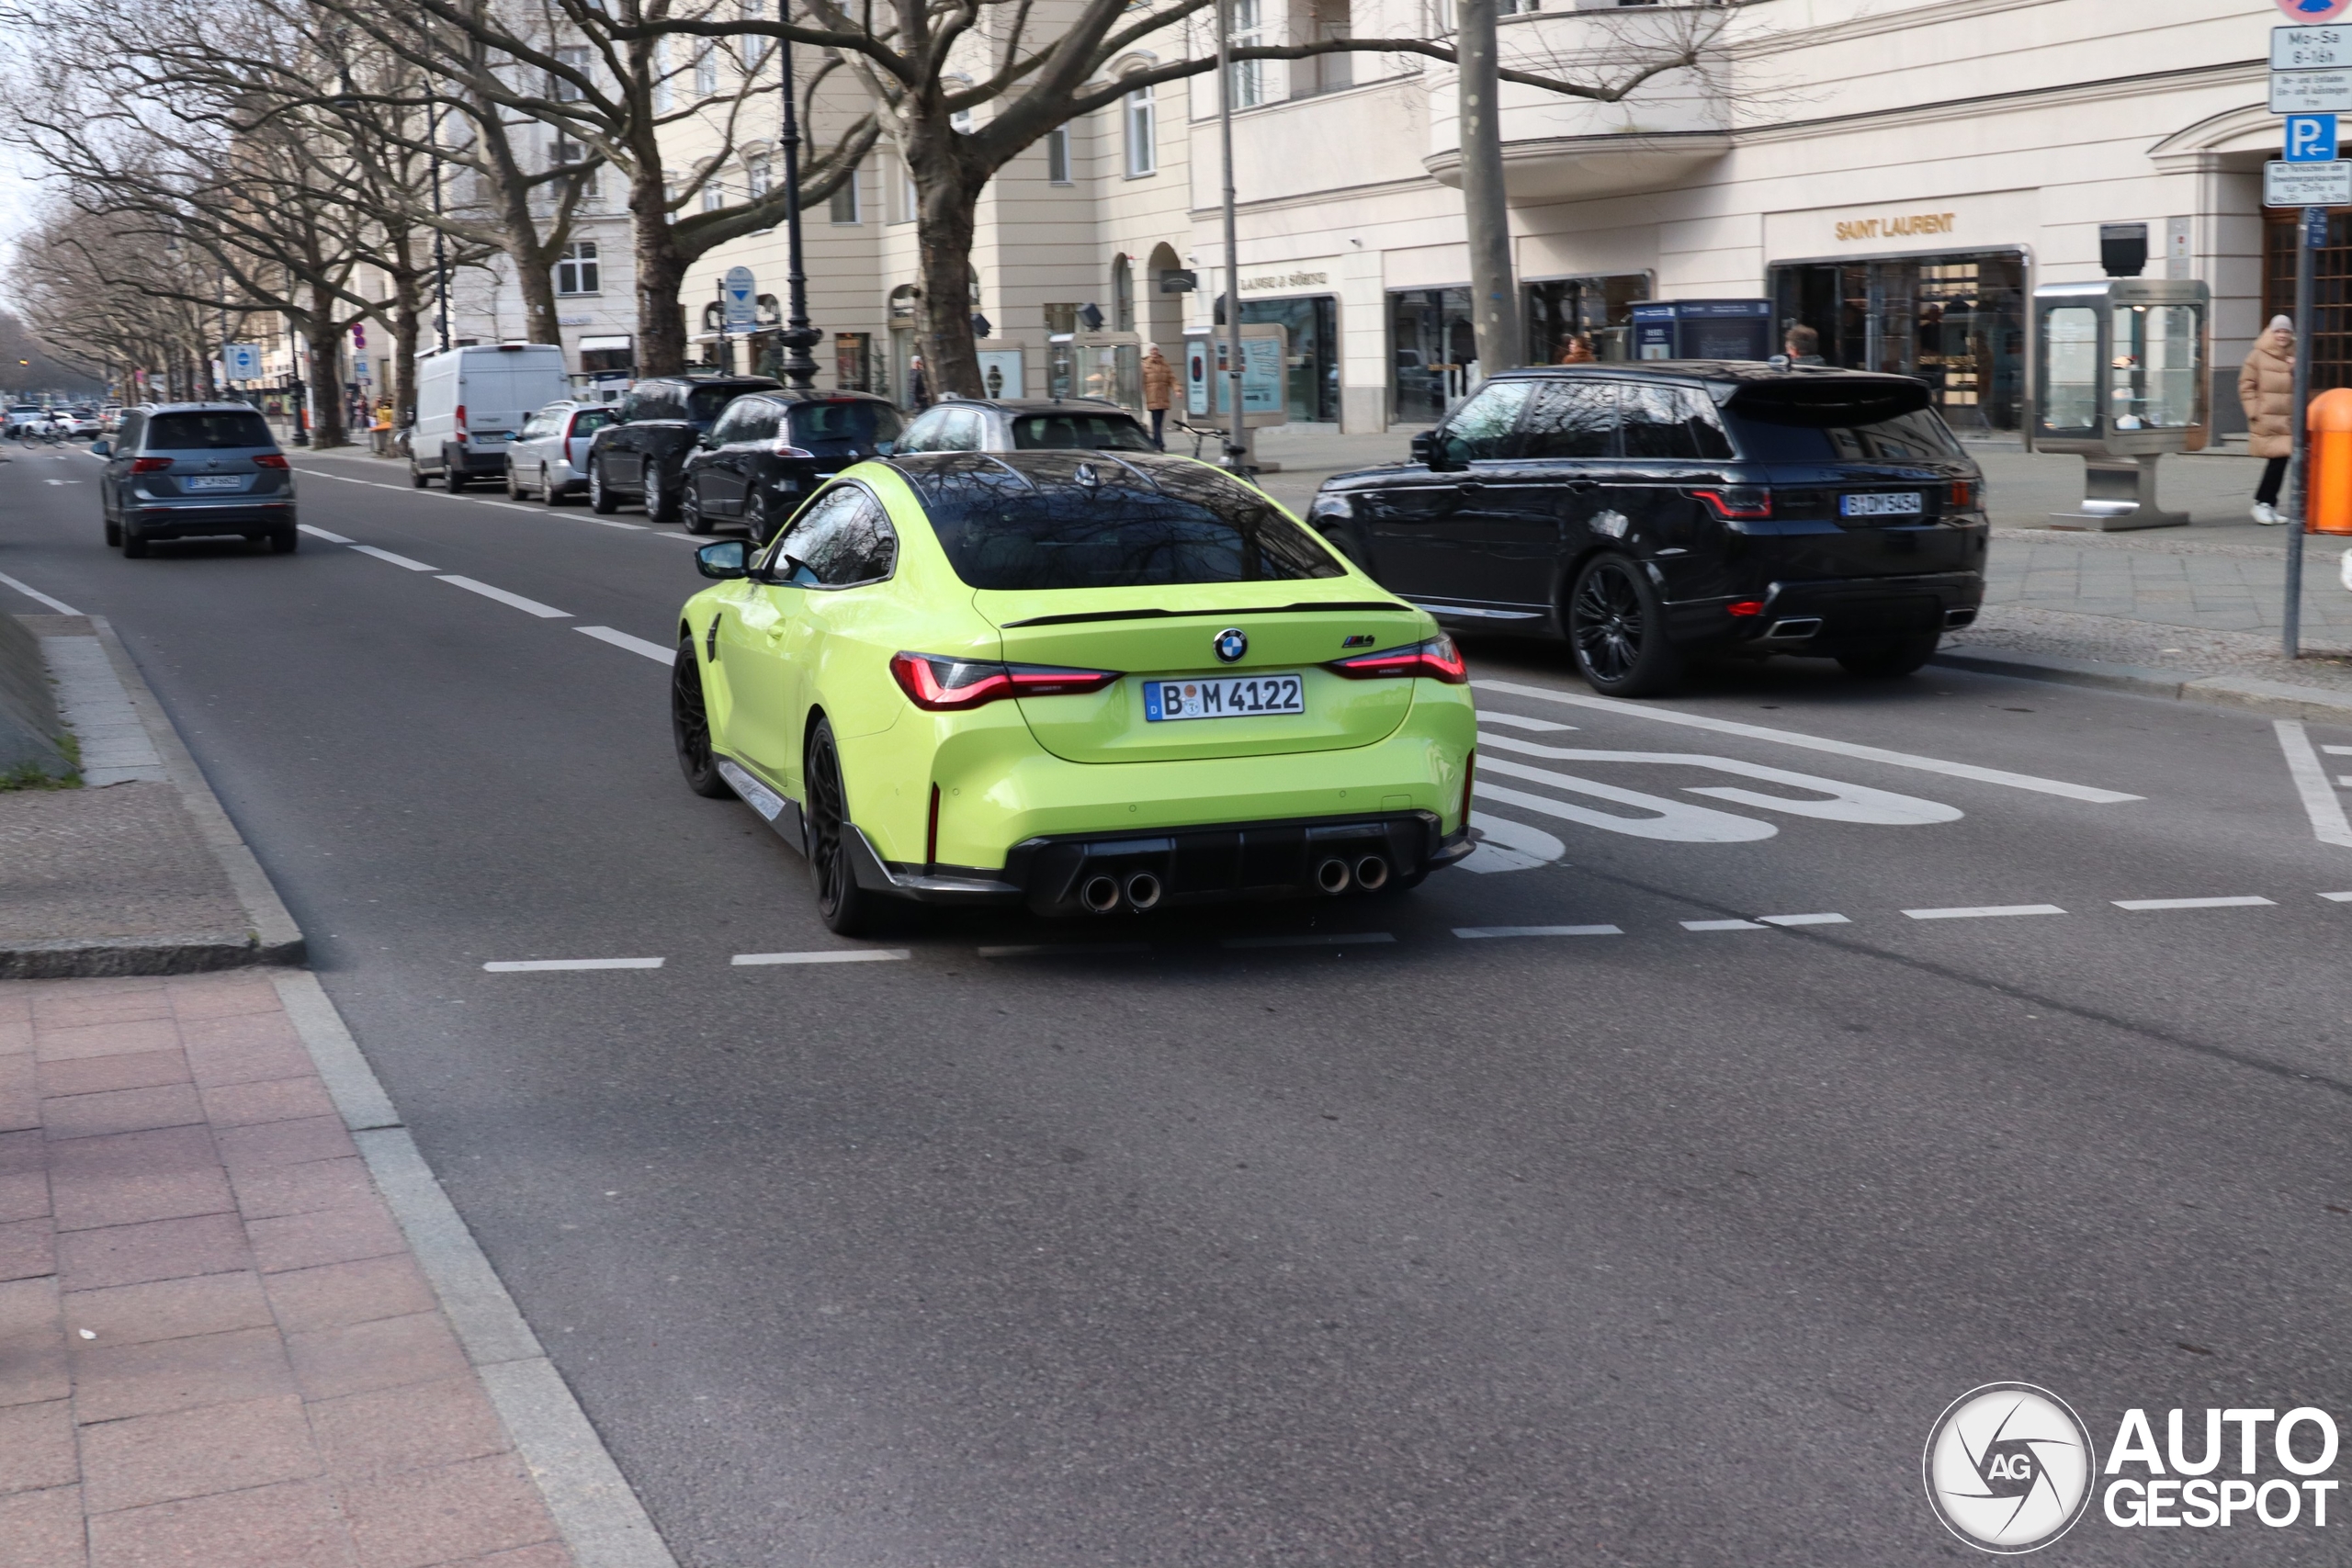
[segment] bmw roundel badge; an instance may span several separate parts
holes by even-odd
[[[1248,652],[1249,641],[1244,632],[1238,628],[1228,628],[1217,634],[1213,646],[1216,656],[1222,662],[1230,663],[1238,661]]]

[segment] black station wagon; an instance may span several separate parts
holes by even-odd
[[[1584,678],[1601,694],[1630,697],[1670,688],[1689,657],[1713,653],[1825,655],[1860,675],[1906,675],[1931,658],[1942,631],[1972,623],[1982,602],[1987,533],[1980,471],[1930,406],[1927,386],[1905,377],[1728,362],[1657,362],[1538,369],[1498,375],[1414,444],[1410,463],[1333,477],[1317,491],[1310,518],[1323,535],[1387,587],[1457,628],[1564,637]]]

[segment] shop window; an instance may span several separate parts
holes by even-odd
[[[1476,382],[1478,369],[1468,288],[1459,288],[1401,291],[1389,295],[1392,417],[1396,423],[1432,423]]]
[[[581,241],[568,244],[555,269],[556,292],[561,296],[592,295],[601,292],[598,243],[591,241]]]
[[[2312,252],[2314,296],[2320,306],[2312,325],[2311,389],[2315,392],[2352,384],[2352,313],[2335,305],[2352,297],[2352,208],[2329,211],[2324,244]],[[2294,316],[2298,210],[2289,209],[2265,212],[2265,258],[2262,321],[2280,314]],[[2238,405],[2233,389],[2225,389],[2213,403],[2234,413]],[[2234,360],[2230,367],[2218,367],[2234,380]],[[2231,427],[2243,429],[2243,419],[2232,419]]]
[[[1826,364],[1917,377],[1928,383],[1947,423],[1962,431],[2018,429],[2025,376],[2025,262],[2016,252],[1895,258],[1844,264],[1783,265],[1770,268],[1778,331],[1802,324],[1815,329]]]
[[[1568,363],[1572,346],[1579,337],[1594,360],[1619,361],[1630,359],[1631,306],[1650,297],[1648,274],[1547,280],[1525,285],[1522,290],[1522,312],[1527,330],[1529,364]]]
[[[1334,295],[1243,301],[1241,321],[1248,324],[1282,324],[1286,331],[1285,402],[1288,419],[1295,423],[1336,423],[1340,417],[1340,360],[1337,325],[1338,301]]]
[[[835,370],[837,389],[847,391],[870,391],[872,369],[872,334],[862,333],[835,333]]]

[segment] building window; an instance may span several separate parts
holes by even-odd
[[[770,158],[763,153],[746,158],[747,193],[749,200],[756,201],[765,197],[771,189],[773,181],[773,169]]]
[[[556,293],[563,296],[596,294],[601,291],[598,243],[590,240],[571,243],[565,250],[555,269]]]
[[[563,72],[549,73],[549,95],[559,102],[577,102],[584,96],[585,89],[574,76],[585,77],[591,70],[591,51],[585,46],[561,46],[555,51],[555,56]]]
[[[854,166],[845,175],[841,184],[831,194],[829,203],[830,221],[837,225],[855,225],[861,222],[859,190],[860,170]]]
[[[718,71],[715,48],[707,43],[699,48],[695,56],[694,69],[694,90],[698,98],[709,98],[718,93]]]
[[[1132,264],[1126,255],[1121,254],[1114,258],[1112,270],[1113,329],[1118,332],[1131,332],[1135,330],[1135,309]]]
[[[1317,43],[1343,40],[1351,37],[1351,8],[1350,0],[1307,0],[1293,13],[1293,34],[1304,41]],[[1352,54],[1342,52],[1313,56],[1294,63],[1291,71],[1292,93],[1295,97],[1334,92],[1352,85]],[[1513,0],[1498,0],[1507,8]]]
[[[1263,62],[1240,60],[1228,66],[1233,107],[1241,109],[1265,102]],[[1263,42],[1261,0],[1233,0],[1231,45],[1236,49],[1259,46]]]
[[[706,212],[717,211],[727,204],[723,183],[714,178],[704,186],[701,197],[701,209]]]
[[[1068,125],[1054,127],[1046,137],[1046,149],[1047,176],[1049,183],[1058,185],[1072,184],[1070,139]]]
[[[1125,174],[1131,178],[1155,174],[1157,170],[1156,145],[1156,108],[1153,99],[1153,89],[1148,85],[1129,93],[1124,100],[1123,115],[1125,142]]]
[[[896,221],[910,222],[918,220],[920,209],[920,194],[910,171],[901,160],[897,165],[898,205],[899,209]]]
[[[654,108],[658,114],[673,111],[675,100],[674,86],[667,39],[656,39],[650,62],[654,82],[652,96]]]
[[[756,72],[765,56],[769,40],[761,35],[746,34],[741,38],[741,46],[742,68],[747,74]],[[742,0],[741,15],[745,20],[757,21],[764,19],[764,0]]]

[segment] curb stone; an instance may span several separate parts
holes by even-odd
[[[2144,695],[2244,708],[2279,716],[2333,723],[2352,723],[2352,693],[2338,693],[2323,688],[2231,675],[2201,676],[2167,669],[2078,660],[2053,655],[2027,655],[1990,650],[1939,651],[1931,662],[1948,668],[2052,682],[2121,691]]]

